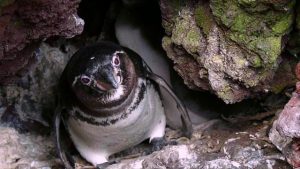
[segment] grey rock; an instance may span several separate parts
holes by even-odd
[[[19,134],[15,129],[11,128],[4,127],[0,127],[0,169],[35,169],[58,168],[62,167],[60,161],[56,157],[55,147],[54,142],[52,138],[48,136],[42,136],[31,134]]]

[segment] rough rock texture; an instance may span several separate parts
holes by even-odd
[[[62,36],[70,38],[82,32],[84,23],[82,19],[79,18],[76,13],[79,2],[79,0],[68,0],[64,1],[58,0],[2,0],[0,3],[0,84],[8,84],[13,82],[25,73],[36,60],[36,56],[32,54],[36,47],[36,43],[52,36]]]
[[[259,92],[265,92],[272,91],[272,80],[277,69],[282,60],[281,54],[282,50],[285,45],[285,36],[290,32],[294,17],[295,0],[269,1],[211,0],[210,2],[202,0],[195,1],[161,0],[160,3],[163,19],[162,23],[165,29],[167,35],[163,38],[163,46],[169,58],[173,60],[175,69],[183,78],[186,84],[192,89],[198,89],[209,90],[228,103],[234,103],[250,97]],[[284,74],[291,74],[290,70]],[[286,86],[282,86],[278,89],[282,89]],[[288,84],[292,84],[291,80]]]
[[[299,121],[300,111],[300,96],[299,94],[295,92],[290,100],[285,106],[283,110],[279,116],[276,122],[274,122],[273,127],[271,130],[270,135],[270,139],[273,143],[286,157],[289,163],[294,167],[300,167],[300,153],[299,149],[300,145],[300,125]],[[298,81],[297,89],[298,88],[300,87],[300,86]]]
[[[161,169],[165,168],[176,169],[180,168],[185,169],[221,169],[266,168],[270,169],[274,168],[287,169],[291,167],[286,163],[284,158],[269,141],[266,136],[267,131],[271,124],[269,120],[260,125],[254,123],[246,128],[244,124],[229,125],[223,121],[211,121],[200,126],[197,126],[191,140],[183,138],[178,138],[178,132],[171,130],[167,130],[167,135],[169,140],[177,140],[179,145],[165,147],[161,150],[146,156],[135,157],[129,156],[125,157],[126,159],[116,164],[109,166],[108,169],[122,169],[126,168],[137,169],[147,168],[152,169]],[[62,169],[64,168],[55,153],[54,138],[50,136],[43,136],[30,133],[24,134],[19,134],[15,129],[4,127],[0,127],[0,168],[11,169],[26,169],[30,168],[37,169],[41,168],[46,169],[50,168],[55,169]],[[93,168],[87,164],[82,165],[77,163],[77,169]],[[137,147],[131,150],[133,151],[139,148]]]
[[[15,130],[11,128],[0,127],[0,168],[3,169],[46,169],[50,169],[50,168],[54,169],[63,168],[60,162],[56,157],[55,147],[53,138],[46,136],[42,136],[30,134],[20,134]]]
[[[277,121],[275,121],[272,128],[271,129],[269,134],[269,138],[273,144],[277,147],[278,150],[280,150],[288,162],[295,168],[300,167],[300,161],[299,156],[300,158],[299,145],[299,140],[288,137],[284,135],[282,135],[276,130],[277,124],[278,126]]]
[[[12,126],[22,132],[32,131],[33,132],[44,133],[48,130],[49,132],[49,125],[48,123],[51,119],[53,115],[53,110],[55,109],[56,87],[59,78],[68,60],[76,50],[76,49],[73,45],[63,44],[63,47],[60,46],[56,47],[52,47],[45,43],[42,43],[38,49],[37,66],[35,67],[25,76],[20,80],[19,84],[4,86],[0,87],[0,123],[8,126]],[[65,48],[68,51],[63,52],[60,48]]]
[[[294,95],[291,99],[285,106],[285,107],[281,113],[277,121],[277,124],[276,129],[283,135],[293,138],[300,138],[300,126],[299,122],[300,110],[300,101],[299,94],[294,93]]]
[[[76,49],[74,46],[64,42],[50,45],[44,43],[39,47],[38,60],[38,66],[31,70],[29,74],[23,78],[19,86],[15,85],[1,88],[1,107],[0,111],[1,121],[1,126],[7,126],[0,129],[0,168],[14,169],[37,168],[63,168],[55,153],[53,138],[50,134],[48,125],[42,114],[46,112],[51,116],[54,105],[55,85],[61,72],[69,57],[73,54]],[[146,156],[140,156],[134,159],[132,155],[124,157],[129,158],[109,167],[110,169],[125,168],[194,168],[214,169],[219,168],[290,168],[288,164],[284,161],[284,158],[269,141],[267,137],[267,132],[272,122],[270,119],[261,124],[243,122],[240,124],[230,124],[220,120],[214,120],[195,127],[195,131],[191,140],[179,137],[178,132],[168,129],[166,135],[168,140],[177,140],[179,145],[166,147],[162,150],[158,151]],[[144,152],[145,148],[138,146],[127,152]],[[14,110],[13,115],[9,116],[5,112]],[[82,166],[83,163],[79,160],[78,166]],[[17,128],[18,132],[10,127]],[[20,132],[26,132],[21,135]],[[40,132],[41,128],[45,128]]]
[[[115,169],[130,168],[134,169],[151,168],[161,169],[166,168],[198,169],[228,169],[255,168],[278,168],[282,169],[291,167],[284,160],[284,158],[269,141],[267,138],[267,132],[271,122],[266,121],[264,124],[260,125],[254,124],[247,127],[242,124],[230,125],[222,121],[211,121],[203,126],[197,126],[193,135],[193,138],[189,141],[183,140],[180,142],[186,145],[168,146],[161,151],[155,152],[150,155],[128,160],[124,160],[120,163],[111,166],[107,169]],[[202,131],[204,127],[206,130]]]
[[[58,80],[66,64],[70,57],[77,49],[77,48],[63,41],[52,45],[51,46],[45,43],[42,43],[37,50],[37,66],[33,67],[29,73],[21,79],[19,84],[0,87],[0,169],[26,169],[30,168],[35,169],[47,169],[52,168],[54,169],[63,168],[60,161],[57,157],[54,142],[54,137],[50,136],[52,132],[51,124],[53,115],[53,111],[55,108],[55,93]]]

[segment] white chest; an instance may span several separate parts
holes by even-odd
[[[136,108],[125,118],[120,120],[113,124],[106,126],[97,125],[93,125],[83,121],[77,120],[71,117],[69,118],[67,122],[69,129],[70,134],[73,141],[78,150],[84,158],[93,163],[98,164],[102,161],[97,159],[107,159],[109,155],[116,153],[128,148],[136,145],[148,138],[161,137],[164,135],[165,125],[166,125],[164,111],[160,98],[156,90],[151,84],[146,87],[146,93]],[[133,96],[135,100],[138,96],[138,91],[136,91],[136,96]],[[139,81],[140,84],[145,83],[144,81]],[[124,110],[124,114],[127,110]]]

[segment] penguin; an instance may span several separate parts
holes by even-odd
[[[120,45],[131,49],[138,53],[147,64],[152,69],[154,73],[162,77],[172,88],[179,98],[184,98],[183,102],[186,106],[186,108],[191,118],[193,124],[197,125],[219,117],[220,112],[223,108],[213,106],[209,107],[208,104],[217,102],[219,100],[213,99],[200,91],[191,90],[182,82],[182,78],[172,69],[172,67],[161,44],[162,37],[165,35],[164,31],[161,27],[161,18],[159,4],[154,1],[144,0],[143,1],[137,0],[122,0],[123,5],[115,21],[115,35]],[[168,126],[173,129],[177,129],[181,128],[180,116],[174,112],[179,110],[174,105],[174,101],[167,98],[171,96],[163,90],[161,92],[163,99],[164,108],[167,119]],[[155,37],[153,34],[155,31]]]
[[[191,137],[192,131],[192,124],[186,109],[163,78],[153,73],[149,67],[139,55],[130,49],[111,42],[103,41],[79,49],[71,58],[61,76],[59,87],[60,88],[58,105],[55,111],[55,130],[56,142],[59,155],[64,164],[67,169],[73,168],[74,166],[67,156],[67,150],[63,147],[61,138],[60,125],[63,124],[80,155],[94,166],[98,167],[109,162],[109,156],[134,146],[147,139],[151,142],[161,141],[164,137],[166,124],[166,118],[160,90],[162,88],[171,95],[178,107],[181,119],[183,136]]]

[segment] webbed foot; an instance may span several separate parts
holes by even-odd
[[[171,145],[175,145],[179,144],[175,141],[165,141],[167,140],[163,137],[161,138],[154,138],[151,140],[152,148],[152,152],[154,151],[158,151],[162,149],[164,146]]]
[[[96,167],[96,169],[105,169],[109,166],[113,164],[117,164],[115,163],[119,162],[119,160],[112,160],[101,164],[97,164]]]

